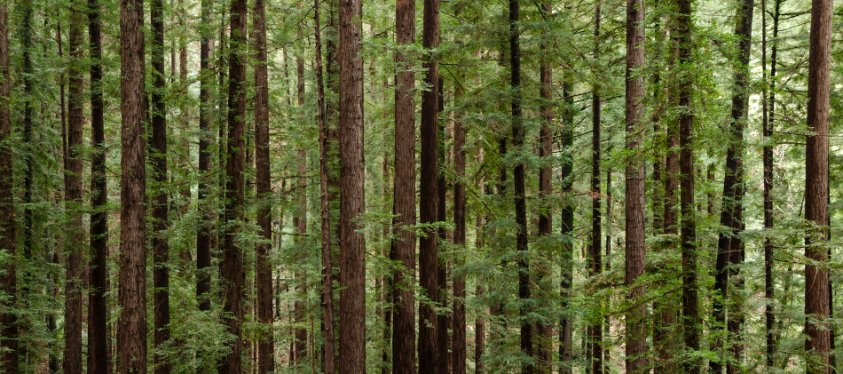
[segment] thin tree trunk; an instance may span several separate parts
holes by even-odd
[[[294,336],[294,359],[297,366],[307,361],[307,329],[305,324],[306,304],[306,281],[304,272],[297,270],[295,274],[296,282],[296,296],[294,306],[294,321],[296,326]],[[296,214],[293,219],[297,234],[295,242],[302,254],[300,258],[305,258],[303,250],[307,231],[307,152],[301,148],[298,152],[298,174],[296,191]],[[296,90],[297,104],[300,109],[304,107],[305,101],[304,62],[300,52],[296,57]]]
[[[167,129],[165,96],[164,35],[163,0],[152,0],[150,7],[153,38],[151,49],[151,62],[153,70],[153,87],[151,91],[151,115],[152,135],[150,147],[150,156],[152,167],[152,178],[154,183],[152,203],[153,229],[152,241],[153,255],[154,319],[154,373],[169,373],[172,366],[160,352],[170,339],[169,320],[169,273],[168,269],[169,253],[168,237],[166,233],[169,225],[169,203],[167,183]]]
[[[223,241],[223,261],[221,279],[221,285],[224,290],[224,300],[223,311],[228,315],[224,317],[229,333],[235,336],[231,349],[218,370],[222,373],[231,374],[240,373],[242,369],[241,360],[243,346],[241,331],[244,313],[242,300],[244,275],[243,250],[236,241],[241,222],[245,217],[245,185],[244,175],[246,146],[245,141],[246,93],[246,57],[242,50],[246,48],[247,27],[246,23],[247,5],[245,0],[232,0],[230,11],[231,16],[228,55],[229,68],[228,105],[227,121],[228,125],[228,139],[226,147],[226,176],[224,217],[225,229]]]
[[[528,319],[530,309],[526,301],[531,298],[528,247],[528,233],[526,211],[525,182],[525,166],[523,162],[518,162],[515,166],[513,171],[515,212],[517,229],[516,242],[516,247],[518,255],[518,296],[521,301],[521,305],[519,313],[521,318],[520,335],[520,347],[523,354],[532,359],[533,355],[533,337],[532,324]],[[521,94],[521,69],[519,4],[518,0],[509,0],[509,35],[510,57],[510,84],[512,91],[511,106],[513,142],[516,152],[520,151],[524,144],[525,132],[522,121]],[[521,373],[532,373],[535,368],[531,360],[522,363]]]
[[[122,310],[118,324],[117,344],[118,348],[117,366],[119,374],[146,374],[147,343],[146,302],[146,235],[145,212],[146,185],[145,160],[146,156],[145,143],[144,56],[143,0],[120,0],[121,56],[121,103],[122,125],[121,178],[121,217],[120,260],[118,301]]]
[[[438,126],[438,60],[432,56],[427,56],[424,65],[425,71],[424,82],[429,88],[422,93],[420,203],[420,224],[432,224],[439,219],[438,209],[439,205],[438,186],[439,167],[438,162],[439,145]],[[426,302],[419,304],[419,337],[418,348],[419,370],[423,372],[435,372],[438,363],[437,350],[439,344],[435,330],[436,316],[433,305]],[[420,283],[429,300],[434,302],[439,300],[438,268],[439,264],[438,236],[432,229],[420,238],[419,271]],[[429,50],[439,46],[439,0],[424,0],[423,47]]]
[[[601,151],[600,147],[601,137],[601,100],[599,88],[595,82],[592,94],[592,164],[591,187],[592,210],[591,225],[591,239],[589,245],[588,262],[589,276],[593,277],[602,272],[601,243],[602,239],[601,228],[601,200],[600,173]],[[595,317],[588,327],[589,350],[588,364],[591,368],[590,374],[603,374],[603,355],[602,342],[603,336],[602,317]],[[597,2],[594,15],[594,59],[599,60],[600,38],[601,4]],[[602,300],[597,302],[602,305]]]
[[[808,373],[828,373],[830,343],[829,324],[828,319],[830,312],[828,270],[827,266],[828,254],[823,244],[828,238],[828,170],[827,166],[828,158],[829,94],[829,72],[833,5],[831,0],[814,0],[812,4],[809,61],[807,120],[809,129],[814,132],[807,137],[806,156],[806,219],[816,225],[806,237],[806,257],[813,261],[805,265],[805,313],[807,317],[805,322],[807,363],[805,368]]]
[[[646,203],[645,199],[644,164],[641,142],[644,137],[644,108],[643,104],[645,92],[644,77],[640,72],[645,63],[644,0],[627,0],[626,48],[627,52],[626,65],[626,149],[630,155],[626,162],[625,177],[625,229],[626,235],[625,246],[625,285],[629,289],[628,300],[634,304],[626,311],[626,372],[631,373],[646,373],[649,369],[646,356],[647,348],[647,306],[644,300],[646,289],[638,280],[645,273],[645,217]]]
[[[453,217],[454,223],[453,242],[458,248],[455,252],[454,264],[455,268],[453,283],[452,317],[451,322],[451,369],[453,374],[465,374],[467,370],[466,365],[467,354],[465,297],[466,297],[466,283],[465,272],[461,269],[465,266],[466,256],[466,212],[465,177],[466,170],[465,149],[466,130],[459,114],[455,113],[453,132],[454,169],[455,175],[453,186]],[[462,82],[455,81],[454,88],[454,102],[457,106],[463,95],[463,89]]]
[[[475,327],[474,331],[475,339],[474,362],[475,370],[475,374],[482,374],[486,371],[483,359],[485,351],[486,339],[486,327],[485,310],[481,310],[475,317]],[[478,251],[485,247],[484,240],[484,232],[486,220],[484,216],[479,214],[475,216],[476,224],[475,246]],[[475,297],[482,299],[484,297],[485,289],[483,285],[483,280],[482,276],[476,279]],[[485,181],[480,180],[479,187],[483,190],[483,194],[487,194]],[[478,159],[483,160],[482,147]]]
[[[214,113],[211,95],[213,73],[210,67],[210,31],[202,27],[200,46],[200,68],[199,77],[200,83],[199,132],[199,163],[198,202],[200,214],[204,221],[199,226],[197,234],[196,269],[197,267],[196,286],[197,301],[199,310],[208,311],[211,307],[211,237],[213,216],[211,214],[208,200],[210,188],[209,175],[212,165],[212,154],[211,145],[213,134],[210,128]],[[212,0],[201,0],[201,19],[203,24],[209,23],[213,5]]]
[[[109,362],[107,320],[107,271],[108,243],[107,200],[106,159],[104,141],[104,105],[101,85],[103,73],[100,60],[102,47],[100,25],[100,6],[98,0],[88,0],[88,18],[89,44],[91,64],[90,68],[91,90],[91,112],[92,144],[93,150],[91,168],[91,202],[93,211],[90,223],[90,280],[88,315],[88,371],[94,373],[110,373]]]
[[[552,188],[551,180],[553,167],[550,161],[553,150],[553,134],[552,129],[554,116],[553,105],[552,67],[546,55],[542,55],[540,62],[540,91],[541,101],[540,110],[542,117],[538,148],[542,166],[539,171],[539,193],[540,201],[548,203]],[[538,363],[538,373],[551,373],[553,368],[552,359],[552,324],[539,322],[536,327],[536,355]],[[549,286],[550,274],[550,269],[548,265],[552,260],[552,252],[546,251],[537,263],[538,283],[538,290],[541,294],[543,299],[550,297],[550,293],[544,287]],[[540,212],[538,226],[538,235],[543,236],[549,236],[552,232],[552,210],[546,206]],[[546,19],[552,17],[552,1],[544,0],[541,7],[542,16]],[[544,31],[540,49],[547,50],[548,46],[547,40],[548,36]],[[542,308],[550,306],[542,302]]]
[[[9,140],[11,136],[9,92],[11,87],[9,64],[9,45],[8,6],[6,2],[0,5],[0,80],[0,137],[0,248],[11,259],[16,253],[16,229],[13,187],[13,151]],[[10,374],[19,372],[18,343],[18,332],[17,317],[13,310],[16,302],[17,286],[15,260],[9,260],[4,266],[4,272],[1,281],[4,292],[10,296],[3,303],[0,318],[0,345],[5,351],[2,357],[2,361],[5,372]]]
[[[393,239],[391,244],[390,259],[399,262],[403,267],[393,273],[392,301],[393,305],[392,370],[394,374],[402,373],[411,374],[416,373],[415,354],[415,301],[416,237],[412,228],[416,223],[416,203],[415,188],[416,184],[415,110],[414,92],[415,88],[415,75],[412,69],[411,57],[403,50],[395,55],[396,66],[395,81],[395,163],[393,219]],[[398,0],[396,4],[396,42],[403,47],[415,42],[415,0]]]
[[[255,100],[256,191],[259,203],[257,221],[263,241],[256,246],[257,315],[259,323],[267,325],[269,333],[262,335],[258,343],[257,353],[258,357],[257,370],[260,374],[274,372],[274,344],[271,326],[273,321],[272,304],[272,268],[269,257],[272,240],[272,229],[271,225],[272,209],[271,199],[272,195],[269,147],[269,87],[268,83],[265,8],[264,0],[256,0],[254,4],[253,23],[253,40],[256,56],[254,66]]]
[[[360,230],[362,226],[361,219],[365,209],[364,197],[363,90],[363,76],[361,43],[362,33],[361,24],[362,4],[361,0],[345,0],[340,2],[339,43],[339,80],[340,86],[339,115],[339,139],[341,160],[340,183],[340,239],[341,243],[340,302],[340,345],[341,371],[349,373],[362,373],[366,371],[365,317],[365,263],[364,259],[365,239]]]
[[[561,250],[560,289],[562,316],[559,329],[559,369],[561,374],[568,374],[572,373],[573,345],[573,314],[569,307],[572,297],[574,254],[574,218],[575,206],[571,200],[573,192],[573,148],[574,126],[573,73],[569,72],[563,75],[562,95],[564,102],[561,135],[562,156],[561,165],[561,183],[563,204],[560,222],[561,234]]]
[[[320,0],[314,0],[315,63],[316,71],[317,97],[317,121],[319,129],[320,167],[320,217],[321,239],[322,285],[321,295],[322,317],[321,325],[322,335],[322,369],[325,374],[332,374],[336,373],[333,301],[333,272],[330,213],[330,205],[328,181],[328,130],[326,122],[324,82],[323,77],[323,64],[321,50]]]
[[[82,275],[83,271],[82,261],[84,241],[82,206],[82,145],[84,118],[84,84],[83,41],[84,15],[81,5],[74,2],[71,6],[68,40],[71,59],[68,68],[69,86],[67,164],[65,175],[65,208],[70,219],[65,229],[66,273],[65,296],[65,318],[64,329],[65,341],[63,371],[68,374],[82,373],[82,298],[81,293],[83,285]],[[31,6],[27,6],[25,18],[31,18]]]
[[[695,351],[700,348],[700,318],[698,308],[696,230],[694,186],[694,171],[693,132],[694,114],[691,106],[693,91],[692,77],[684,71],[677,76],[679,119],[680,174],[679,179],[681,187],[680,207],[682,218],[680,234],[682,261],[682,310],[685,350]],[[673,39],[678,52],[677,63],[684,70],[693,62],[693,57],[691,5],[691,0],[677,0]],[[701,369],[701,361],[698,357],[687,358],[684,364],[686,373],[693,374],[699,373]]]

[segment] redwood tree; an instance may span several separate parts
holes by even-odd
[[[118,300],[122,311],[118,322],[117,343],[119,347],[117,361],[118,372],[122,374],[146,374],[147,353],[146,294],[146,242],[145,205],[146,197],[145,146],[144,53],[143,0],[120,0],[121,94],[122,138],[121,169],[120,262]]]
[[[270,171],[269,112],[269,97],[267,63],[265,7],[264,0],[256,0],[254,4],[253,21],[253,42],[256,55],[254,63],[255,101],[255,146],[256,188],[258,203],[257,222],[262,240],[256,247],[256,272],[255,279],[257,291],[257,314],[258,322],[267,325],[269,332],[261,335],[258,344],[258,370],[260,374],[273,372],[275,355],[272,329],[273,313],[272,269],[269,258],[272,240],[272,207],[271,202],[272,192]]]
[[[339,39],[339,115],[340,173],[340,248],[341,255],[340,290],[340,362],[342,372],[353,373],[366,373],[365,310],[365,264],[364,259],[365,241],[360,220],[364,212],[363,113],[363,70],[361,45],[362,31],[361,17],[362,13],[362,0],[342,0],[340,4]]]
[[[601,109],[602,105],[599,87],[599,83],[594,83],[592,95],[592,144],[591,197],[592,201],[591,224],[591,235],[588,247],[588,274],[593,277],[602,271],[601,244],[602,240],[601,227],[601,197],[600,174],[601,150]],[[602,342],[603,336],[602,317],[596,317],[588,324],[588,353],[589,365],[593,374],[603,374],[603,355]],[[600,51],[600,35],[601,5],[599,0],[595,6],[594,21],[594,56],[595,60],[599,59]]]
[[[424,83],[428,88],[422,93],[421,137],[420,216],[420,224],[430,224],[436,222],[439,217],[438,177],[439,173],[438,156],[439,151],[438,120],[438,63],[435,56],[428,56],[424,63]],[[437,275],[439,263],[438,236],[435,230],[430,230],[420,237],[419,262],[419,281],[429,300],[436,301],[440,299]],[[441,344],[437,340],[435,328],[436,318],[433,306],[427,302],[419,303],[419,334],[418,351],[420,371],[432,371],[438,364],[437,347]],[[423,29],[423,47],[429,50],[439,46],[439,0],[424,0]]]
[[[812,133],[807,137],[806,158],[805,217],[815,226],[806,237],[806,257],[812,261],[805,265],[805,322],[807,360],[806,371],[810,373],[824,373],[828,371],[830,345],[829,322],[830,307],[829,303],[828,252],[824,243],[828,238],[828,199],[828,136],[830,100],[829,96],[830,84],[829,78],[833,0],[812,0],[808,85],[807,124]]]
[[[82,146],[84,118],[84,54],[83,50],[84,8],[79,0],[75,0],[70,7],[70,24],[68,38],[70,61],[68,67],[68,99],[67,160],[64,180],[65,184],[65,208],[70,219],[65,228],[65,237],[64,246],[66,254],[66,268],[64,330],[65,344],[64,348],[63,371],[68,374],[82,373],[82,293],[83,281],[82,277],[83,267],[82,262],[84,239],[82,205],[82,183],[83,153]],[[31,6],[29,6],[25,17],[31,17]]]
[[[644,273],[645,263],[645,216],[646,204],[645,200],[644,163],[641,143],[644,136],[644,77],[641,71],[645,63],[644,0],[627,0],[626,41],[627,54],[626,59],[626,148],[629,153],[629,157],[626,162],[625,178],[626,182],[625,204],[626,208],[625,217],[626,246],[625,257],[625,283],[629,290],[628,299],[633,303],[626,312],[626,372],[631,373],[643,373],[649,370],[646,358],[647,344],[646,303],[644,302],[645,288],[638,280]]]
[[[0,348],[5,350],[1,361],[7,373],[14,373],[18,372],[19,362],[17,351],[18,344],[17,339],[18,335],[17,318],[13,309],[15,304],[17,288],[16,275],[16,268],[14,258],[16,251],[16,226],[13,187],[13,155],[11,141],[10,110],[9,94],[11,89],[9,69],[9,45],[8,6],[6,2],[0,5],[0,250],[9,258],[5,261],[3,277],[1,279],[3,292],[8,296],[0,306]]]
[[[210,67],[210,49],[211,31],[207,28],[202,28],[200,40],[200,67],[199,78],[200,84],[199,101],[199,158],[198,205],[203,222],[199,225],[197,232],[196,269],[196,292],[198,308],[204,311],[210,310],[211,306],[210,294],[211,288],[211,253],[212,223],[214,216],[209,212],[210,204],[206,201],[209,196],[210,183],[207,175],[211,169],[212,160],[211,139],[213,134],[211,130],[212,113],[211,90],[213,83],[213,72]],[[201,0],[200,16],[203,24],[207,24],[211,22],[212,0]]]
[[[405,49],[398,49],[395,56],[396,65],[395,82],[395,165],[393,215],[393,237],[390,253],[391,260],[398,262],[403,267],[393,272],[392,303],[393,328],[392,349],[392,373],[405,373],[412,374],[416,372],[415,353],[415,301],[416,235],[412,228],[416,223],[416,187],[415,102],[414,98],[415,80],[411,58]],[[415,42],[415,0],[398,0],[396,4],[396,43],[405,48]]]

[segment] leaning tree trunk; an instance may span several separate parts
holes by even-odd
[[[107,201],[106,158],[104,142],[104,108],[102,88],[101,84],[103,75],[101,60],[102,44],[101,40],[100,7],[98,0],[88,0],[88,22],[90,57],[91,61],[90,69],[91,89],[90,95],[91,109],[92,146],[93,150],[91,166],[91,203],[93,211],[90,221],[90,253],[88,323],[88,371],[94,373],[110,373],[109,364],[107,317],[107,273],[108,242]]]
[[[426,71],[424,78],[425,85],[430,87],[422,93],[421,141],[420,214],[420,224],[430,224],[435,222],[439,219],[438,208],[438,176],[439,172],[438,157],[439,149],[438,128],[438,62],[435,57],[429,56],[424,65]],[[436,316],[433,305],[427,302],[419,303],[419,333],[418,350],[419,370],[423,372],[434,371],[438,362],[437,351],[438,343],[435,330]],[[419,281],[429,300],[439,300],[438,269],[439,262],[438,237],[435,231],[430,231],[420,238],[419,271]],[[439,0],[424,0],[423,45],[426,49],[436,48],[439,44]]]
[[[828,170],[827,166],[828,158],[829,94],[830,84],[829,77],[833,0],[814,0],[812,4],[809,61],[807,121],[809,128],[813,133],[807,137],[806,156],[806,219],[816,225],[806,237],[806,257],[813,261],[805,265],[805,313],[807,317],[805,323],[807,360],[806,369],[807,373],[824,373],[828,371],[830,344],[829,324],[828,319],[830,313],[828,271],[827,265],[828,255],[824,244],[828,237]]]
[[[392,349],[392,372],[412,374],[416,372],[415,355],[415,270],[416,236],[411,227],[416,224],[416,203],[415,188],[416,184],[415,137],[415,102],[414,98],[415,78],[410,57],[402,50],[395,55],[396,66],[395,81],[395,165],[393,215],[393,237],[390,254],[390,259],[401,264],[402,268],[393,272],[392,303],[393,328]],[[399,0],[396,4],[396,42],[404,47],[415,42],[415,0]]]
[[[117,346],[119,347],[117,361],[118,372],[122,374],[146,374],[147,345],[146,302],[146,246],[145,203],[146,199],[145,146],[144,53],[143,0],[120,0],[121,90],[122,138],[121,163],[121,201],[120,262],[118,299],[122,312],[118,321]]]
[[[221,286],[224,290],[223,311],[227,314],[224,319],[229,333],[235,337],[231,350],[221,363],[220,372],[229,374],[240,373],[242,369],[241,356],[243,349],[241,331],[244,314],[243,305],[243,287],[244,275],[243,250],[236,241],[241,224],[245,217],[245,196],[244,175],[246,146],[245,141],[246,93],[246,57],[244,51],[246,47],[246,23],[247,5],[245,0],[232,0],[231,5],[230,33],[229,42],[228,110],[227,117],[228,129],[226,149],[226,170],[223,244],[222,245],[223,258],[221,278]]]
[[[67,167],[65,174],[65,208],[70,219],[65,229],[65,251],[67,256],[65,294],[65,326],[64,331],[65,339],[63,371],[68,374],[82,373],[82,279],[83,267],[82,262],[84,239],[82,208],[82,146],[84,118],[84,70],[83,42],[84,16],[81,5],[77,3],[71,5],[71,17],[68,38],[70,58],[68,73],[69,85],[68,118]],[[31,17],[31,7],[27,7],[30,15],[26,18]]]
[[[253,23],[253,41],[256,55],[254,64],[255,102],[256,192],[259,203],[257,215],[257,221],[263,241],[256,246],[256,250],[257,316],[258,322],[267,326],[270,332],[261,336],[258,342],[257,352],[258,356],[257,369],[260,374],[274,372],[274,344],[271,329],[273,320],[272,305],[273,300],[272,279],[272,269],[269,257],[272,240],[272,206],[271,202],[272,192],[270,171],[269,138],[269,96],[267,66],[265,4],[263,0],[256,0],[254,4]]]
[[[340,343],[341,371],[349,373],[366,373],[365,312],[365,264],[364,259],[365,241],[360,220],[365,210],[364,193],[363,95],[362,54],[361,47],[362,27],[361,22],[362,4],[361,0],[343,0],[340,5],[339,40],[339,52],[338,56],[340,93],[339,102],[339,139],[341,160],[340,183],[340,248],[341,252],[340,293]]]
[[[645,64],[644,0],[627,0],[626,51],[626,148],[630,158],[626,161],[625,180],[625,205],[626,209],[625,218],[626,245],[625,252],[625,285],[629,289],[628,300],[633,303],[626,312],[626,372],[631,373],[646,373],[649,369],[646,356],[647,346],[647,333],[645,291],[645,286],[639,283],[639,278],[644,274],[645,264],[645,213],[646,209],[643,154],[641,144],[644,134],[644,76],[638,72]]]

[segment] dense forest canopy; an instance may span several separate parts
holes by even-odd
[[[480,1],[476,0],[11,0],[0,2],[0,372],[123,373],[251,372],[396,373],[641,373],[836,372],[843,369],[843,299],[834,292],[843,276],[841,213],[841,97],[833,90],[843,75],[832,26],[843,13],[829,0],[535,0]]]

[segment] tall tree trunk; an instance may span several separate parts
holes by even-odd
[[[591,187],[592,210],[591,225],[591,236],[589,244],[588,262],[589,276],[593,277],[601,273],[602,269],[601,243],[602,239],[601,228],[601,200],[600,173],[601,151],[600,147],[601,139],[601,99],[598,84],[594,83],[592,95],[592,164]],[[602,317],[595,317],[588,326],[589,351],[588,364],[591,368],[590,374],[603,374],[603,357],[602,342],[603,336]],[[598,61],[600,54],[600,35],[601,5],[599,0],[595,6],[594,21],[594,59]],[[597,302],[602,305],[602,300]],[[598,311],[598,315],[603,314]]]
[[[433,56],[427,56],[424,65],[425,70],[424,83],[429,89],[422,92],[421,140],[420,217],[420,224],[431,224],[439,219],[438,208],[439,204],[438,187],[439,166],[438,161],[439,146],[438,127],[438,60]],[[438,362],[437,351],[438,343],[435,328],[435,313],[433,305],[427,302],[419,303],[419,337],[418,348],[419,370],[423,372],[435,372]],[[419,278],[421,285],[429,300],[436,301],[440,299],[437,275],[439,263],[438,236],[432,229],[420,238]],[[424,0],[423,33],[423,47],[429,50],[439,46],[439,0]]]
[[[17,317],[14,311],[16,300],[17,286],[15,262],[13,258],[16,253],[16,224],[13,188],[14,184],[13,175],[13,153],[10,141],[11,135],[9,94],[11,86],[9,66],[9,46],[8,5],[5,3],[0,6],[0,80],[0,137],[0,251],[4,251],[9,260],[5,263],[3,276],[0,280],[4,292],[9,296],[0,306],[0,345],[5,351],[2,357],[2,361],[5,373],[13,374],[19,372],[18,343],[18,327]]]
[[[118,323],[117,345],[118,349],[117,367],[120,374],[146,374],[147,353],[146,292],[146,245],[145,202],[146,197],[145,146],[144,53],[143,0],[120,0],[120,8],[122,149],[121,154],[121,217],[120,260],[118,301],[122,310]]]
[[[540,91],[541,101],[540,110],[542,117],[538,148],[542,166],[539,171],[539,196],[541,202],[549,203],[552,190],[551,180],[553,167],[551,161],[553,149],[553,133],[551,129],[553,125],[554,113],[552,104],[553,100],[552,69],[547,55],[543,55],[540,59]],[[536,328],[536,355],[538,363],[538,373],[551,373],[553,368],[552,361],[552,325],[544,322],[538,322]],[[550,274],[550,269],[546,264],[552,262],[552,252],[545,251],[537,263],[538,289],[543,299],[550,297],[549,291],[543,288],[549,286]],[[539,217],[538,230],[539,236],[549,236],[552,232],[552,210],[546,207],[541,209]],[[541,8],[542,16],[546,19],[552,17],[552,4],[550,0],[543,0]],[[540,50],[548,50],[547,40],[548,34],[543,31]],[[550,306],[542,303],[542,308]]]
[[[516,242],[516,247],[518,255],[518,296],[521,302],[520,313],[521,320],[520,333],[520,347],[523,354],[532,359],[533,353],[532,323],[527,319],[530,312],[527,301],[531,298],[528,247],[528,233],[526,211],[525,182],[525,166],[522,160],[515,165],[513,173],[515,213],[517,229]],[[509,35],[510,57],[510,85],[512,90],[511,107],[511,115],[513,138],[512,142],[516,152],[520,152],[524,144],[525,135],[522,121],[521,94],[521,57],[520,50],[519,5],[518,0],[509,0]],[[521,373],[532,373],[535,367],[530,360],[522,364]]]
[[[680,174],[679,179],[681,188],[680,207],[682,218],[680,234],[682,261],[682,310],[685,350],[695,351],[700,348],[700,318],[698,309],[696,231],[695,210],[693,132],[694,114],[692,109],[693,79],[686,71],[681,71],[678,77],[679,137],[680,158],[679,163]],[[693,46],[691,36],[692,31],[691,0],[676,0],[677,7],[672,32],[678,55],[676,64],[685,70],[693,63]],[[695,374],[700,372],[701,363],[699,358],[687,358],[684,364],[686,373]]]
[[[773,205],[773,170],[774,166],[773,153],[774,144],[772,138],[774,129],[775,109],[775,92],[777,39],[778,35],[778,20],[781,0],[774,0],[773,27],[773,40],[769,78],[767,74],[767,10],[766,1],[762,0],[761,10],[762,14],[762,101],[763,108],[762,121],[763,151],[764,226],[768,233],[774,228]],[[776,323],[774,305],[775,290],[773,276],[773,245],[772,238],[765,236],[764,240],[765,302],[766,367],[774,368],[775,353],[777,344],[775,330]]]
[[[196,268],[197,272],[196,281],[196,289],[197,301],[199,310],[208,311],[211,307],[211,236],[213,218],[208,200],[210,188],[209,175],[212,165],[212,156],[211,143],[214,136],[211,127],[214,112],[211,95],[213,73],[210,67],[211,34],[209,28],[202,28],[200,44],[200,67],[199,78],[200,82],[199,133],[199,171],[200,175],[198,185],[198,206],[203,222],[199,225],[197,233]],[[203,24],[210,23],[213,4],[211,0],[201,0],[201,19]]]
[[[466,130],[463,125],[462,118],[457,115],[454,121],[454,169],[456,177],[453,186],[453,192],[454,204],[453,208],[454,230],[454,245],[458,247],[455,254],[455,264],[457,268],[454,272],[452,309],[451,338],[451,355],[452,373],[457,374],[465,374],[467,353],[465,309],[466,283],[465,274],[461,268],[465,266],[466,242],[466,199],[464,182],[466,165],[465,156],[465,149]],[[454,100],[457,105],[463,94],[462,82],[455,82]]]
[[[393,239],[391,244],[390,259],[399,262],[403,267],[393,273],[392,301],[393,305],[392,369],[395,374],[401,373],[414,374],[416,370],[415,357],[416,353],[415,340],[415,303],[416,235],[412,228],[416,223],[416,202],[415,189],[416,185],[415,105],[414,95],[415,81],[411,57],[401,49],[395,56],[396,65],[395,82],[395,165],[393,215]],[[398,0],[396,4],[396,42],[403,47],[415,42],[415,0]]]
[[[363,93],[363,77],[361,44],[362,32],[361,17],[363,3],[359,0],[344,0],[340,2],[339,43],[339,80],[340,86],[339,109],[339,139],[341,160],[340,183],[340,239],[341,243],[340,302],[340,344],[341,372],[361,373],[366,371],[365,316],[365,263],[364,259],[365,239],[360,230],[362,226],[360,220],[365,210],[364,194]]]
[[[807,137],[806,156],[806,219],[816,225],[806,237],[806,257],[813,261],[805,265],[805,312],[806,316],[805,329],[807,337],[805,346],[807,357],[806,372],[811,373],[828,373],[830,339],[828,318],[830,313],[828,271],[828,254],[823,244],[828,239],[828,170],[827,166],[828,158],[829,94],[829,76],[833,5],[831,0],[814,0],[812,3],[809,62],[807,121],[809,129],[814,132]]]
[[[437,126],[439,143],[437,156],[440,169],[437,173],[438,215],[438,222],[443,223],[447,221],[447,193],[448,185],[443,170],[447,168],[449,160],[447,143],[448,139],[448,133],[445,122],[444,109],[445,103],[443,78],[440,74],[437,78],[438,84]],[[449,373],[449,339],[448,330],[450,326],[448,312],[436,311],[436,331],[437,351],[436,372],[441,373]],[[439,298],[435,300],[439,307],[447,306],[448,288],[447,282],[448,274],[448,257],[440,256],[437,268],[437,282],[439,289]],[[436,230],[439,243],[445,243],[448,239],[448,230],[441,226]]]
[[[236,241],[240,226],[245,217],[244,206],[245,193],[244,176],[246,146],[245,141],[246,93],[246,58],[245,53],[247,33],[246,29],[247,5],[245,0],[233,0],[231,4],[230,32],[228,54],[229,69],[228,86],[228,111],[227,115],[228,131],[226,150],[226,176],[224,217],[225,229],[223,241],[223,261],[221,279],[221,285],[224,290],[224,300],[223,311],[227,314],[225,320],[229,333],[235,336],[231,351],[225,358],[218,370],[222,373],[231,374],[240,373],[242,369],[241,356],[243,345],[241,331],[244,313],[243,306],[243,286],[244,275],[243,250]]]
[[[269,327],[269,333],[261,336],[257,348],[258,359],[257,368],[259,374],[274,372],[274,344],[271,326],[273,321],[272,304],[272,268],[269,257],[272,240],[272,208],[271,199],[272,195],[269,148],[269,95],[267,61],[265,8],[264,0],[256,0],[254,4],[253,23],[253,41],[256,55],[254,64],[255,102],[256,191],[259,204],[257,215],[257,221],[263,241],[256,246],[257,317],[259,322]]]
[[[483,359],[485,351],[486,341],[486,327],[485,310],[481,310],[475,317],[475,330],[474,328],[475,341],[474,358],[475,374],[481,374],[485,373],[485,365]],[[475,249],[480,250],[485,247],[484,236],[486,217],[478,214],[475,218],[476,223]],[[485,289],[482,276],[476,279],[475,297],[480,298],[484,297]],[[481,179],[479,186],[483,193],[488,194],[486,182]],[[482,147],[478,157],[479,161],[483,159]]]
[[[88,372],[105,373],[110,372],[109,365],[107,319],[107,260],[108,254],[107,187],[105,162],[106,158],[104,142],[104,107],[101,83],[103,74],[101,62],[101,45],[100,6],[98,0],[88,0],[88,23],[90,56],[91,62],[90,68],[91,90],[90,96],[91,108],[92,145],[93,149],[91,168],[91,202],[93,211],[90,223],[90,265],[88,317]]]
[[[153,253],[154,337],[155,352],[154,357],[155,373],[169,373],[172,366],[160,352],[170,339],[169,320],[169,273],[168,268],[169,250],[167,230],[169,225],[169,203],[167,183],[167,129],[165,95],[166,91],[164,60],[164,21],[162,0],[152,0],[150,8],[153,39],[151,49],[151,62],[153,70],[153,87],[151,91],[151,114],[152,136],[150,147],[150,156],[152,167],[152,178],[154,183],[152,203],[153,229],[152,243]]]
[[[59,93],[59,99],[60,133],[62,144],[61,152],[62,166],[62,173],[66,168],[67,155],[66,118],[66,91],[65,93],[66,77],[63,71],[58,77]],[[59,371],[59,358],[57,354],[57,349],[52,349],[48,359],[48,367],[51,373],[55,373]],[[59,58],[63,58],[63,48],[61,22],[59,19],[56,28],[56,34],[57,54]],[[58,340],[54,337],[57,330],[56,321],[58,313],[54,312],[47,315],[47,327],[51,334],[52,338]],[[61,244],[58,243],[62,238],[62,233],[57,236],[57,243],[55,249],[50,257],[50,263],[58,267]],[[58,274],[51,275],[52,286],[51,295],[57,299],[60,285]]]
[[[573,145],[574,129],[573,72],[568,72],[563,76],[562,93],[564,102],[561,135],[562,156],[561,165],[561,183],[563,204],[560,222],[561,237],[561,250],[560,289],[562,316],[559,329],[559,365],[561,374],[568,374],[572,373],[573,345],[573,314],[570,307],[572,297],[574,254],[574,218],[575,206],[572,201],[574,175],[573,174]]]
[[[740,321],[739,303],[730,304],[727,300],[736,299],[729,294],[729,285],[737,286],[738,271],[742,259],[740,253],[743,247],[740,236],[743,224],[742,216],[743,180],[743,155],[744,143],[743,134],[746,118],[749,61],[753,5],[754,0],[741,0],[736,13],[736,21],[735,32],[738,54],[734,60],[734,90],[732,100],[732,117],[726,161],[721,218],[722,229],[719,235],[715,275],[715,288],[719,293],[719,297],[714,297],[713,310],[716,330],[722,330],[728,323],[729,329],[728,336],[714,338],[715,351],[724,349],[735,350],[734,362],[727,357],[724,350],[719,359],[710,360],[710,366],[713,372],[720,373],[723,363],[727,363],[727,372],[734,372],[734,365],[739,365],[740,345],[738,341]],[[730,309],[728,321],[726,315],[726,308]],[[728,341],[728,347],[724,347],[724,341]]]
[[[626,100],[625,104],[626,126],[626,149],[630,155],[626,162],[625,177],[625,229],[626,235],[625,246],[625,285],[629,289],[628,300],[634,304],[626,312],[626,372],[631,373],[646,373],[649,369],[646,356],[647,348],[647,306],[644,300],[645,288],[638,280],[645,272],[645,215],[646,205],[645,198],[644,163],[641,142],[645,135],[644,124],[644,76],[640,72],[645,63],[644,0],[627,0],[626,47]]]
[[[321,325],[322,335],[322,369],[325,374],[332,374],[336,373],[333,298],[333,272],[329,189],[328,184],[328,156],[328,130],[326,121],[325,94],[324,89],[320,18],[320,0],[314,0],[315,63],[316,71],[317,99],[317,121],[319,129],[320,171],[320,217],[321,239],[322,285],[321,295],[322,317]]]
[[[294,340],[294,359],[296,366],[306,362],[307,356],[307,330],[305,326],[306,304],[306,277],[304,272],[297,270],[294,275],[296,279],[296,296],[294,304],[295,335]],[[293,219],[296,230],[296,245],[300,254],[299,258],[304,258],[305,238],[307,234],[307,181],[306,177],[307,169],[307,152],[301,148],[298,152],[298,174],[296,191],[296,214]],[[297,104],[300,110],[304,108],[305,100],[304,64],[300,50],[296,57],[296,90]],[[299,263],[300,267],[305,263]]]
[[[82,145],[84,118],[84,56],[83,47],[84,9],[78,1],[71,4],[69,33],[68,38],[70,58],[68,74],[69,80],[67,167],[65,174],[65,207],[69,216],[69,222],[65,229],[66,273],[65,296],[65,341],[63,371],[69,374],[82,373],[82,300],[81,293],[83,285],[82,275],[83,271],[82,261],[84,241],[82,206]],[[27,6],[29,15],[24,18],[31,18],[31,6]]]

